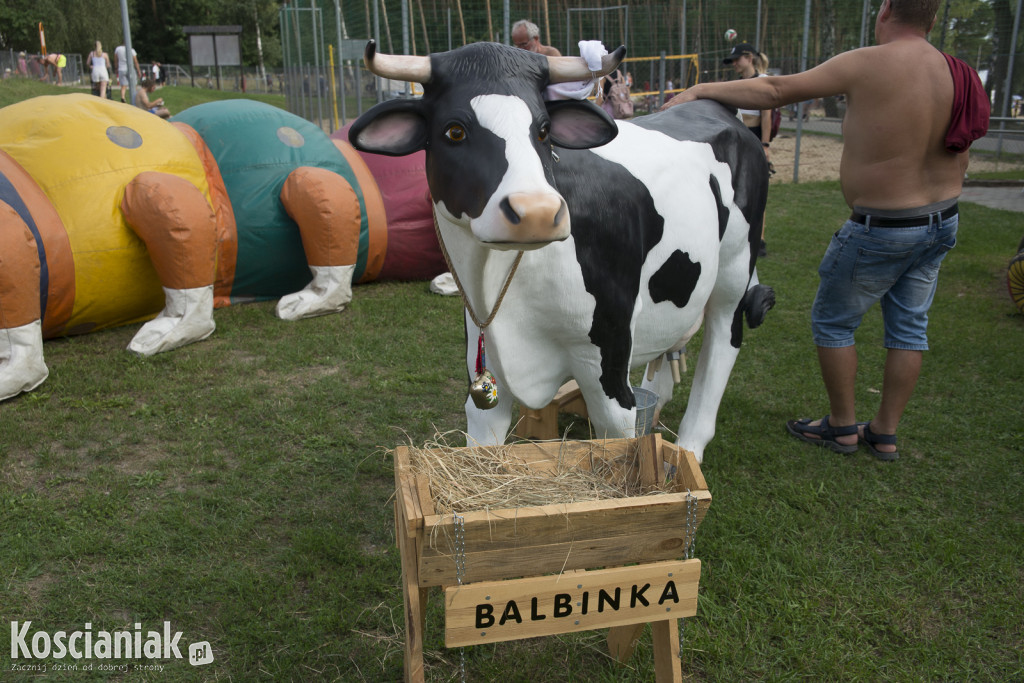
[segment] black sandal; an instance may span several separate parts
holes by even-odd
[[[863,423],[863,433],[860,438],[865,444],[874,457],[883,461],[896,461],[899,457],[898,450],[890,451],[884,451],[878,450],[875,446],[880,444],[885,445],[891,445],[895,446],[898,438],[894,435],[874,433],[870,428],[870,422]]]
[[[805,442],[828,448],[836,453],[849,454],[858,451],[858,444],[843,444],[836,441],[836,437],[858,435],[858,428],[857,424],[836,427],[829,424],[829,417],[827,414],[821,421],[820,425],[809,425],[813,418],[787,421],[786,426],[788,433]]]

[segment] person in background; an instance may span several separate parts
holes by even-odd
[[[875,457],[888,462],[898,458],[896,431],[919,378],[927,337],[928,312],[935,294],[941,261],[956,244],[959,198],[969,159],[969,145],[987,132],[991,105],[977,74],[969,65],[937,50],[926,38],[935,23],[939,0],[883,0],[875,21],[876,45],[844,52],[807,71],[790,75],[699,84],[671,99],[666,108],[697,99],[713,99],[730,106],[764,110],[814,98],[843,95],[847,97],[840,179],[841,191],[853,214],[833,236],[819,269],[820,282],[811,313],[811,327],[831,412],[820,420],[800,419],[786,422],[787,431],[796,438],[841,453],[855,453],[861,440]],[[863,315],[878,301],[881,305],[886,353],[880,406],[871,421],[858,424],[854,408],[858,360],[854,337]]]
[[[560,51],[553,47],[544,45],[540,42],[539,33],[539,29],[537,25],[525,19],[522,19],[514,23],[511,30],[511,37],[513,45],[518,48],[548,56],[561,56]]]
[[[133,47],[132,51],[131,60],[128,59],[126,47],[120,44],[115,50],[115,57],[114,61],[118,76],[118,82],[120,86],[120,91],[121,102],[126,102],[126,92],[129,86],[129,68],[133,66],[138,78],[141,82],[142,76],[137,57],[137,53]]]
[[[740,43],[735,45],[729,55],[723,59],[723,64],[732,66],[739,79],[757,78],[767,75],[768,61],[767,56],[748,43]],[[739,109],[738,113],[743,122],[758,138],[761,143],[771,170],[770,142],[772,110]],[[759,256],[763,257],[767,255],[766,245],[763,225],[759,251]]]
[[[57,85],[62,85],[62,70],[66,63],[66,55],[55,53],[51,53],[38,57],[42,71],[41,81],[49,81],[50,68],[54,70]]]
[[[152,79],[154,83],[158,84],[162,83],[161,75],[162,71],[160,63],[154,61],[151,66]]]
[[[168,119],[171,115],[168,109],[164,104],[163,98],[157,98],[151,101],[149,97],[156,89],[156,84],[152,79],[146,78],[141,81],[140,88],[136,94],[136,105],[141,108],[164,119]]]
[[[110,79],[109,72],[111,65],[109,57],[103,50],[102,45],[100,41],[96,41],[94,50],[90,52],[87,58],[87,63],[91,71],[91,81],[93,85],[94,94],[98,94],[100,98],[106,98]]]

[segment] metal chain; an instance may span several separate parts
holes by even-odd
[[[684,555],[685,560],[691,559],[693,555],[695,539],[696,523],[696,499],[688,489],[686,498],[687,506],[687,513],[685,532]],[[680,618],[678,627],[679,639],[679,650],[678,655],[680,659],[683,659],[683,647],[685,624],[685,619]]]
[[[436,235],[444,258],[462,298],[465,307],[469,314],[471,319],[481,332],[488,327],[495,317],[515,273],[523,256],[524,252],[519,250],[493,308],[485,321],[481,323],[475,313],[466,294],[456,271],[453,266],[440,231],[436,215],[436,209],[432,209]]]
[[[464,516],[457,513],[453,513],[454,520],[455,542],[455,562],[457,583],[459,586],[463,585],[463,579],[465,575],[466,566]],[[463,645],[460,649],[460,677],[461,683],[466,683],[465,647]]]

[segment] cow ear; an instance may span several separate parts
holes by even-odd
[[[423,149],[427,146],[427,121],[422,115],[419,100],[393,100],[376,105],[359,117],[353,124],[349,131],[349,142],[359,151],[392,156],[404,156]]]
[[[551,122],[550,134],[552,143],[556,146],[568,149],[588,149],[606,144],[616,137],[618,131],[615,122],[604,110],[587,101],[571,100],[546,102],[546,105]]]

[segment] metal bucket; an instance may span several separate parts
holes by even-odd
[[[636,438],[650,434],[653,426],[653,421],[659,397],[655,392],[638,387],[632,387],[636,403],[636,426],[635,426]]]

